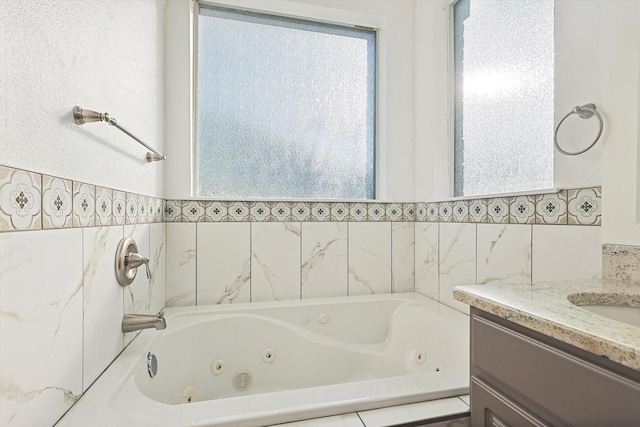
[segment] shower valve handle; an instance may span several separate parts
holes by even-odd
[[[148,279],[152,279],[152,275],[149,264],[150,258],[144,257],[137,253],[130,253],[127,257],[126,264],[128,268],[137,268],[143,264],[145,264],[146,268],[146,274]]]

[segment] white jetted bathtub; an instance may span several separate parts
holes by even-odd
[[[155,426],[259,426],[468,394],[469,378],[468,316],[417,294],[397,294],[381,296],[337,298],[277,303],[262,303],[166,309],[167,330],[144,330],[114,362],[61,421],[58,426]]]

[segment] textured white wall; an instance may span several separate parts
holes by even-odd
[[[164,1],[158,0],[2,0],[0,13],[0,163],[12,166],[114,188],[156,196],[163,196],[163,163],[145,163],[146,149],[118,130],[104,123],[75,125],[71,112],[74,105],[109,113],[120,123],[153,147],[164,151],[163,99]]]

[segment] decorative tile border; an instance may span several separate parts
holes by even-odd
[[[46,175],[0,165],[0,232],[52,229],[164,222],[165,200],[116,190],[57,177]]]
[[[602,196],[600,187],[564,190],[557,193],[436,202],[385,203],[376,201],[370,202],[219,201],[213,200],[166,200],[35,173],[0,165],[0,232],[28,230],[169,222],[405,222],[444,222],[467,223],[600,225]]]

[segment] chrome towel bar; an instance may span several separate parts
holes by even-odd
[[[95,111],[84,109],[78,106],[74,106],[73,111],[74,120],[76,124],[80,125],[93,122],[103,121],[117,128],[135,140],[149,150],[146,156],[147,162],[159,161],[167,159],[165,155],[157,151],[144,142],[118,123],[114,118],[110,117],[108,113],[99,113]]]
[[[589,103],[582,106],[577,106],[560,120],[555,129],[554,136],[554,142],[555,146],[562,154],[569,155],[579,155],[589,150],[597,143],[603,132],[604,123],[601,115],[597,110],[594,104]],[[599,131],[593,142],[583,150],[575,152],[570,152],[561,148],[558,142],[558,131],[562,123],[572,114],[576,114],[583,119],[588,119],[595,115],[599,122]]]

